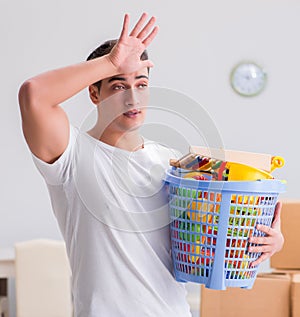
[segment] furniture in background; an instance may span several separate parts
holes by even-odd
[[[8,317],[8,301],[6,296],[0,296],[0,316],[3,317]]]
[[[14,266],[15,256],[13,248],[1,248],[0,251],[0,279],[5,279],[16,276],[15,275],[15,270]]]
[[[15,246],[15,272],[16,294],[16,317],[72,317],[71,285],[71,272],[67,256],[64,242],[51,240],[40,239],[17,243]]]
[[[13,278],[15,276],[14,259],[14,250],[11,248],[1,248],[0,251],[0,317],[8,317],[9,315],[8,281],[9,278]]]

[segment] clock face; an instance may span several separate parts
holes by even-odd
[[[231,74],[231,84],[233,89],[238,93],[243,96],[254,96],[260,93],[264,89],[266,82],[267,77],[265,71],[261,67],[256,64],[252,62],[244,62],[237,65],[233,70]]]

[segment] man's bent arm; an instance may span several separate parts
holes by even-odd
[[[64,151],[68,143],[69,137],[69,122],[66,114],[59,104],[72,97],[83,89],[97,81],[117,74],[117,70],[106,56],[104,56],[93,60],[49,71],[32,78],[24,82],[19,91],[19,101],[22,119],[22,126],[24,135],[31,152],[44,161],[50,163],[54,162]]]

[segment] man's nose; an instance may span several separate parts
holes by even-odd
[[[139,104],[139,100],[138,93],[135,88],[130,88],[125,91],[125,105],[130,107],[135,106]]]

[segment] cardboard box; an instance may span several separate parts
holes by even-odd
[[[296,274],[300,274],[300,269],[296,270],[288,269],[278,269],[274,268],[276,269],[273,268],[271,271],[271,273],[276,274],[289,274],[291,277]]]
[[[258,275],[252,289],[228,288],[225,291],[208,289],[203,286],[201,288],[201,303],[200,305],[201,317],[235,317],[239,316],[248,317],[290,317],[290,291],[291,279],[288,274],[263,273]]]
[[[300,225],[300,201],[283,201],[281,216],[281,227],[283,235],[285,240],[283,248],[280,252],[276,253],[271,257],[270,261],[270,265],[272,268],[285,269],[300,269],[300,241],[299,237]]]
[[[291,278],[291,300],[290,298],[291,306],[291,317],[300,317],[300,270],[288,270],[274,269],[272,272],[275,274],[281,273],[288,274]]]
[[[294,274],[292,279],[291,292],[291,303],[292,317],[299,317],[300,315],[300,274]]]

